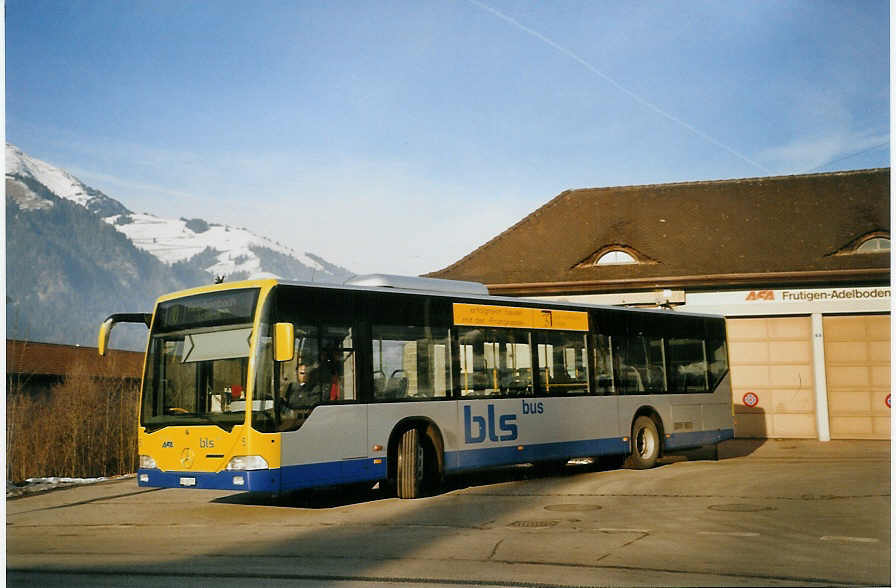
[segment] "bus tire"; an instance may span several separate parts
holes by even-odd
[[[425,458],[426,453],[419,437],[420,433],[417,429],[412,428],[405,431],[402,435],[398,445],[396,472],[396,489],[399,498],[406,499],[418,498],[423,495],[426,469]]]
[[[645,416],[636,417],[632,427],[631,444],[631,458],[630,462],[633,469],[648,469],[655,466],[660,453],[661,442],[656,423],[652,418]]]

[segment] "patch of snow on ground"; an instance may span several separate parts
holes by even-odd
[[[30,478],[21,483],[16,484],[7,480],[6,498],[12,498],[59,489],[92,484],[112,480],[135,477],[135,473],[125,475],[108,477],[86,478],[52,477],[38,478]]]

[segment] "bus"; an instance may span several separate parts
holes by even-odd
[[[354,278],[341,285],[261,279],[211,285],[160,296],[152,313],[112,314],[101,325],[97,347],[103,355],[116,322],[139,322],[149,326],[140,401],[138,435],[138,485],[277,493],[316,487],[384,483],[402,498],[417,498],[434,491],[447,476],[473,470],[528,463],[555,467],[581,457],[629,462],[631,468],[650,469],[666,451],[712,445],[733,437],[733,416],[724,318],[662,309],[637,309],[493,296],[479,283],[377,274]]]

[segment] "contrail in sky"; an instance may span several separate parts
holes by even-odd
[[[623,86],[613,79],[573,52],[560,45],[537,31],[526,26],[509,16],[477,0],[467,0],[472,4],[488,12],[541,41],[574,60],[590,71],[633,99],[640,104],[667,119],[683,127],[698,136],[719,147],[768,174],[772,174],[771,170],[762,165],[677,117],[664,111],[656,105]]]

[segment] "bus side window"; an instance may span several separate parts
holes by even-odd
[[[447,328],[427,328],[416,326],[373,325],[372,330],[372,346],[374,399],[387,400],[409,398],[446,398],[451,385],[450,339]]]
[[[648,337],[644,336],[643,341],[646,350],[647,364],[646,368],[647,380],[645,383],[646,388],[649,393],[663,393],[668,391],[668,387],[666,375],[666,364],[665,349],[663,339],[659,337]]]
[[[669,391],[673,393],[693,393],[706,392],[708,388],[708,374],[705,345],[705,341],[701,339],[670,338],[667,342],[668,346],[669,374]]]
[[[613,352],[615,365],[616,382],[621,394],[643,394],[664,393],[667,389],[665,365],[665,353],[662,338],[641,335],[614,338]]]
[[[278,431],[293,430],[299,428],[315,406],[321,403],[321,379],[319,341],[319,330],[314,326],[295,323],[294,328],[295,337],[294,344],[294,357],[290,361],[278,363],[275,369],[279,372],[278,393],[279,418]]]
[[[614,383],[613,372],[612,337],[605,335],[592,335],[592,342],[593,352],[595,356],[594,361],[594,369],[595,369],[593,386],[597,395],[614,395],[617,393]]]
[[[624,395],[645,394],[644,380],[646,376],[646,360],[642,348],[639,344],[640,337],[618,337],[613,338],[613,368],[617,393]]]
[[[344,326],[318,326],[295,322],[294,358],[278,365],[279,375],[278,390],[279,422],[277,431],[286,431],[298,429],[317,405],[328,402],[351,401],[356,399],[354,351],[352,341],[352,328]]]
[[[543,392],[550,395],[565,395],[588,394],[588,377],[585,335],[580,333],[554,332],[543,332],[538,335],[539,382]]]
[[[506,329],[475,327],[463,327],[458,330],[460,357],[461,395],[473,397],[494,396],[516,397],[533,395],[532,379],[531,336],[529,332],[518,329]]]
[[[707,352],[709,364],[709,374],[710,378],[709,387],[710,392],[715,390],[715,389],[728,372],[729,368],[728,363],[728,354],[726,346],[726,335],[724,322],[719,321],[710,323],[707,326],[708,337],[707,338]]]
[[[351,327],[341,326],[323,326],[320,359],[321,381],[323,402],[351,401],[356,399],[355,376],[355,358]]]

